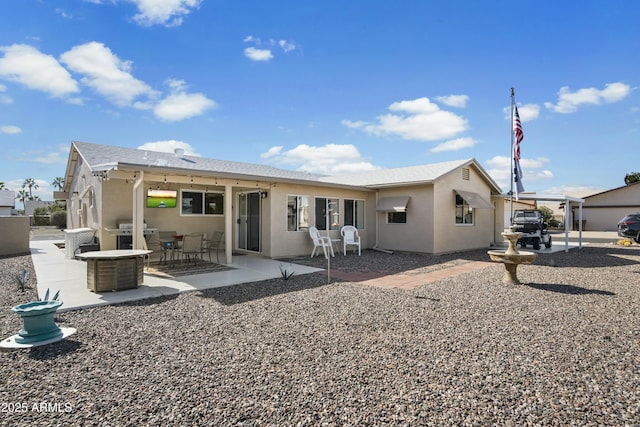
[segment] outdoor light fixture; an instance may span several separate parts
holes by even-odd
[[[266,191],[262,191],[260,192],[260,196],[262,199],[266,199],[268,197],[268,193]]]

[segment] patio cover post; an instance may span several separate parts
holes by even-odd
[[[232,202],[233,198],[232,185],[230,184],[225,184],[224,203],[223,202],[224,209],[224,215],[225,229],[224,233],[225,245],[225,253],[226,263],[228,264],[232,263],[232,237],[233,223]]]
[[[144,236],[143,232],[144,224],[144,188],[143,184],[144,180],[144,172],[140,171],[136,177],[133,187],[133,199],[132,201],[133,209],[132,228],[133,226],[132,247],[134,249],[143,249],[143,242]]]

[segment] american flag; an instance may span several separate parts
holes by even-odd
[[[520,144],[524,137],[517,106],[515,106],[514,113],[513,128],[515,140],[514,151],[514,160],[520,160]]]
[[[514,145],[513,149],[514,163],[514,181],[516,185],[516,199],[518,199],[520,193],[525,191],[523,186],[522,179],[522,171],[520,165],[520,144],[524,137],[524,136],[519,116],[517,106],[514,106],[513,128],[514,136]]]

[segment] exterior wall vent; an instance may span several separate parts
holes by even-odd
[[[470,172],[469,168],[462,168],[462,179],[465,180],[469,181],[470,179]]]

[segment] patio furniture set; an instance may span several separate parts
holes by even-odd
[[[209,235],[206,233],[193,233],[180,235],[174,231],[159,231],[157,239],[152,240],[150,243],[160,246],[160,262],[168,263],[172,267],[178,258],[182,264],[186,258],[188,263],[193,259],[194,264],[197,264],[198,259],[203,260],[205,252],[207,254],[210,262],[212,262],[211,253],[215,249],[217,263],[220,264],[219,251],[223,244],[224,232],[216,231]]]
[[[320,248],[323,252],[326,259],[330,255],[335,257],[334,249],[334,245],[338,246],[341,241],[343,242],[343,255],[346,255],[348,246],[353,246],[357,247],[359,257],[361,254],[361,248],[360,237],[357,228],[353,226],[343,226],[340,231],[342,239],[333,238],[321,235],[319,230],[315,227],[309,227],[309,233],[314,245],[311,257],[315,256],[317,249],[320,254]]]

